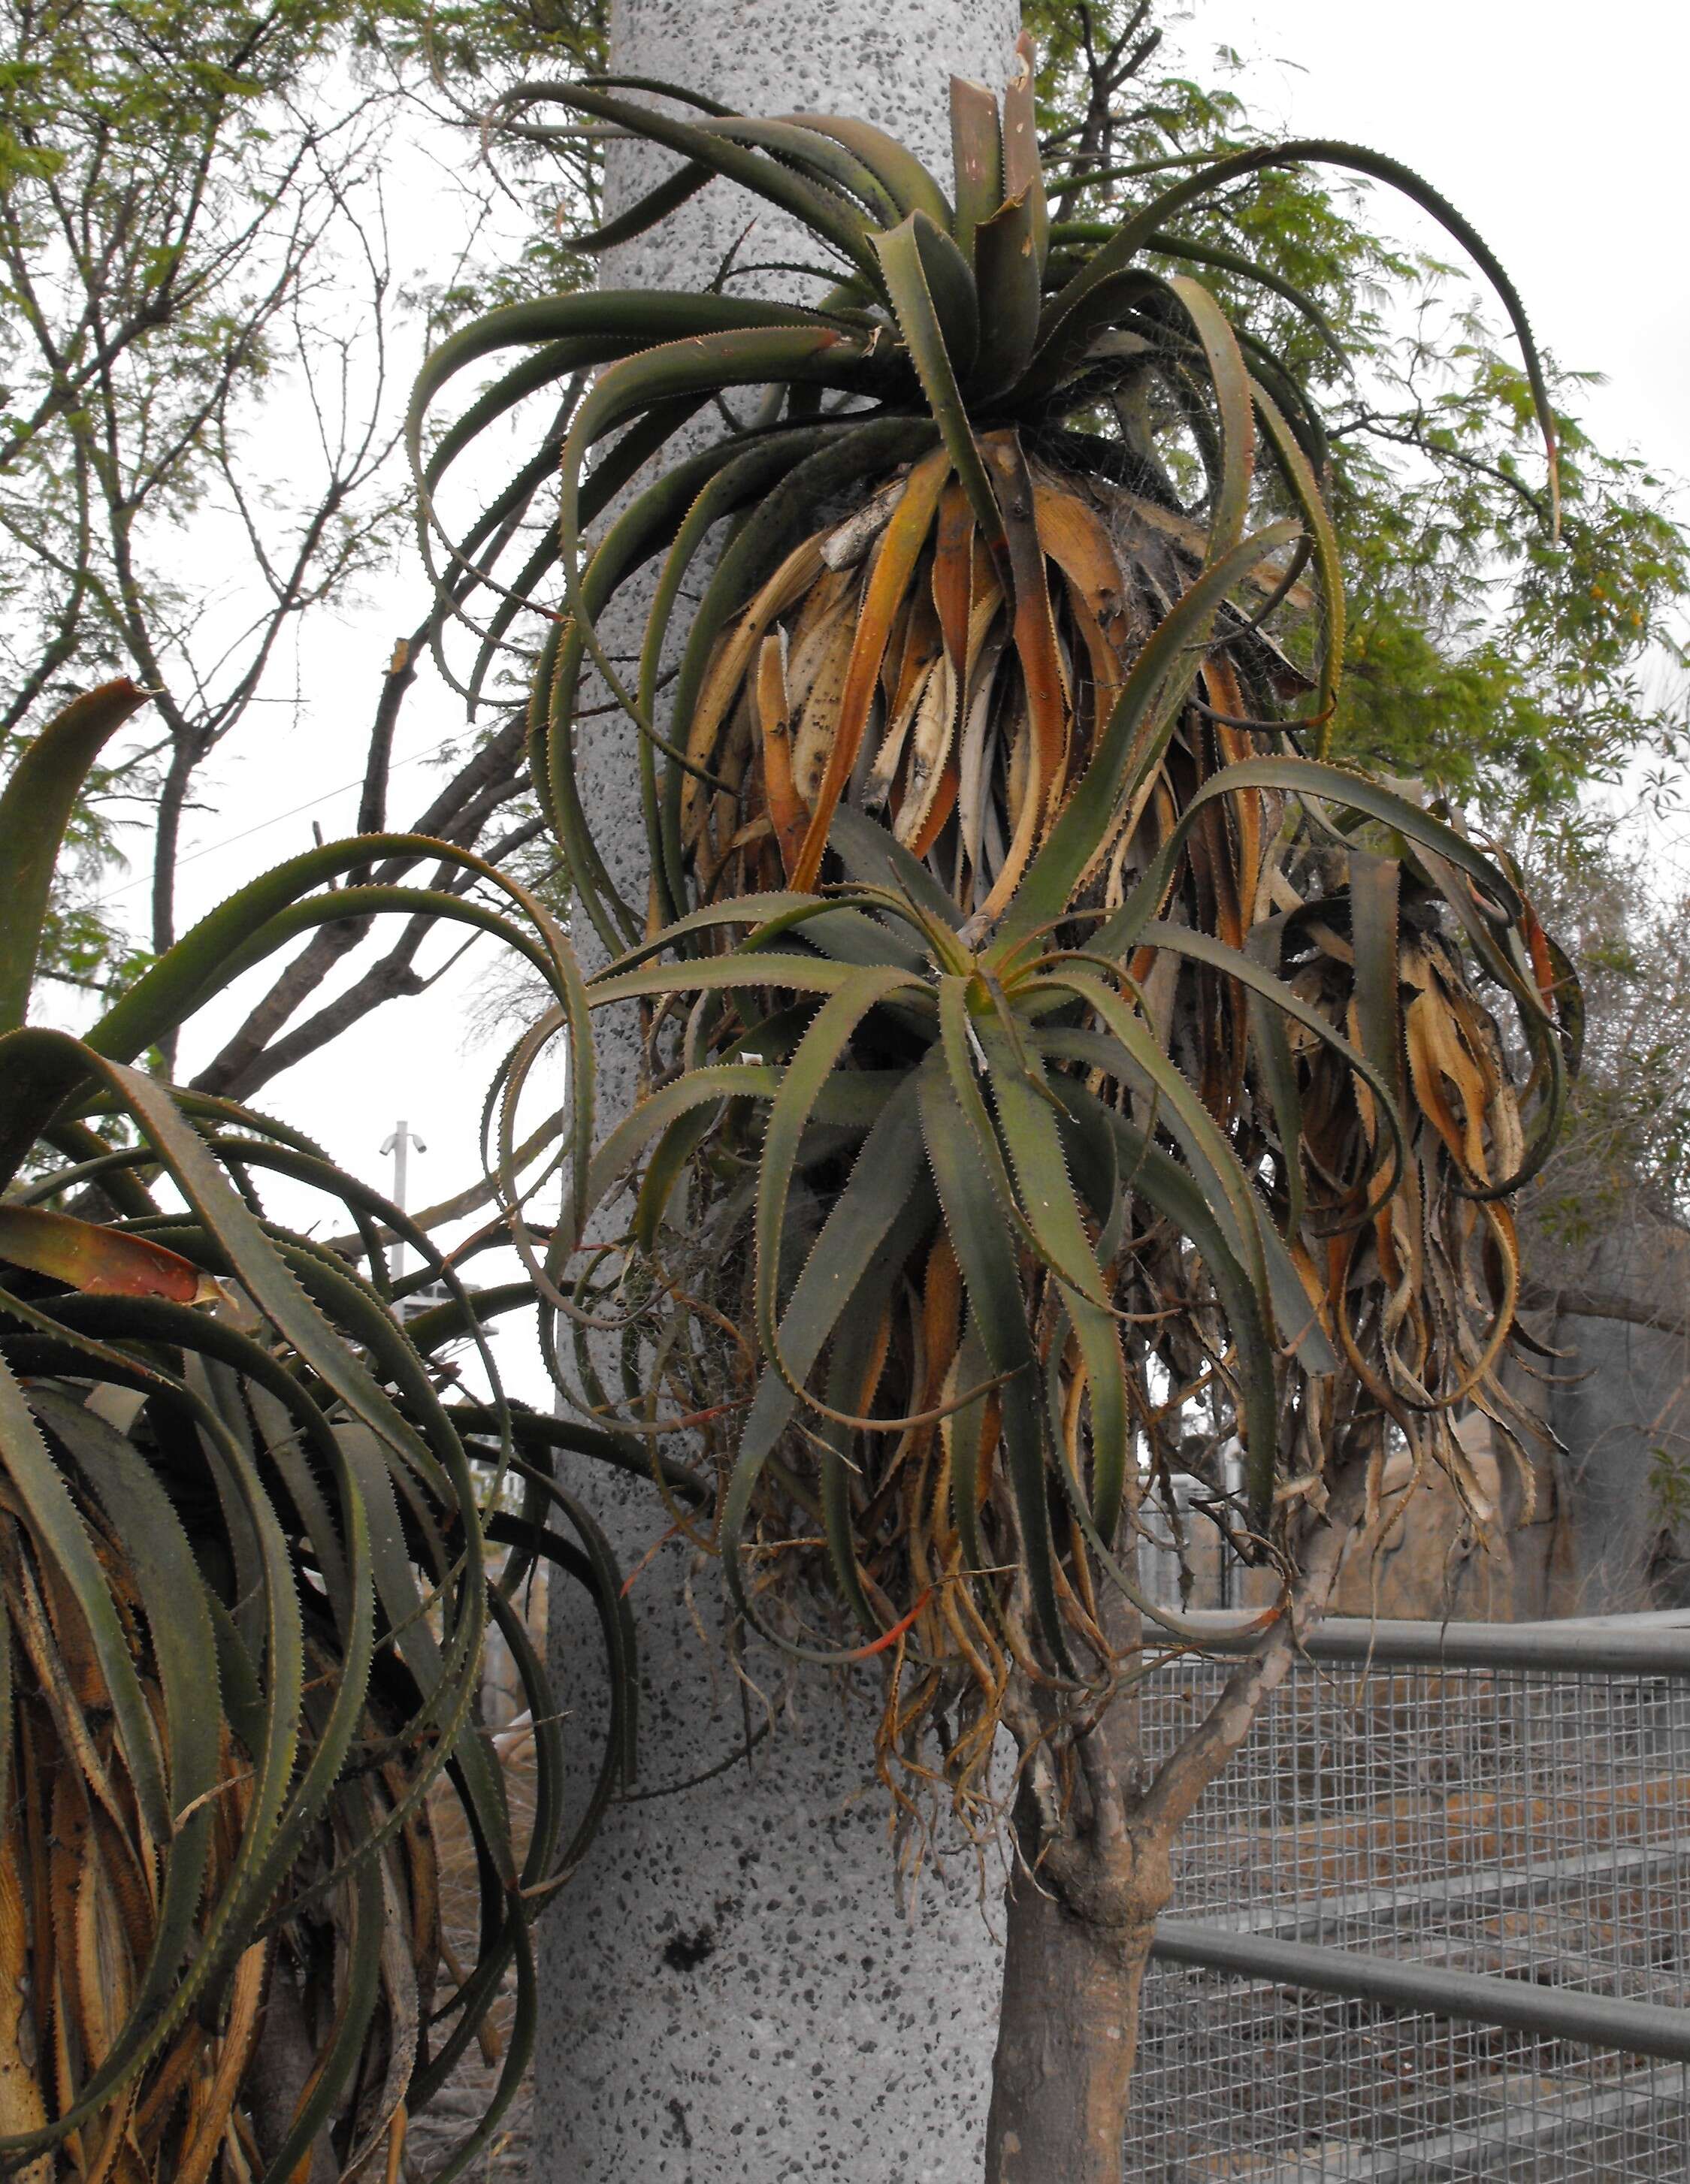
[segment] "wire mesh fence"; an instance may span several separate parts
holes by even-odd
[[[1186,1830],[1172,1915],[1211,1927],[1678,2009],[1690,2000],[1690,1675],[1374,1663],[1301,1663]],[[1125,2173],[1133,2184],[1191,2184],[1223,2178],[1306,2184],[1639,2184],[1690,2180],[1690,2067],[1498,2025],[1392,2010],[1363,2000],[1159,1961],[1147,1976]],[[1185,1665],[1148,1685],[1142,1717],[1147,1758],[1163,1756],[1217,1695],[1224,1663]]]

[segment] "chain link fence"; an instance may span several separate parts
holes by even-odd
[[[1165,1939],[1148,1974],[1125,2175],[1135,2184],[1248,2178],[1254,2184],[1657,2184],[1690,2176],[1690,1630],[1641,1618],[1584,1626],[1329,1625],[1186,1829]],[[1226,1663],[1201,1660],[1152,1680],[1142,1703],[1147,1758],[1161,1758],[1216,1697]]]

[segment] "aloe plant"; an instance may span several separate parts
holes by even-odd
[[[1509,1201],[1552,1144],[1577,1041],[1576,990],[1508,868],[1410,784],[1375,783],[1332,760],[1341,700],[1343,591],[1313,399],[1180,262],[1284,287],[1247,260],[1180,239],[1184,212],[1260,165],[1325,159],[1400,187],[1463,243],[1496,286],[1522,344],[1554,476],[1554,440],[1530,329],[1508,278],[1453,207],[1397,163],[1348,145],[1300,142],[1144,178],[1145,200],[1102,234],[1047,219],[1025,41],[1005,98],[952,83],[955,202],[907,151],[864,123],[806,114],[751,120],[673,86],[549,83],[526,93],[667,147],[684,164],[583,248],[623,242],[720,176],[795,219],[824,268],[803,303],[600,292],[493,315],[441,347],[420,382],[411,422],[426,538],[454,461],[528,392],[596,366],[561,445],[544,447],[451,553],[453,567],[490,571],[504,516],[560,461],[559,517],[479,630],[474,693],[530,604],[550,616],[530,700],[532,775],[610,962],[522,1042],[505,1072],[512,1096],[549,1039],[629,1002],[646,1008],[644,1096],[574,1167],[564,1218],[533,1257],[544,1318],[572,1322],[586,1372],[561,1384],[606,1412],[584,1329],[621,1327],[625,1427],[698,1426],[721,1464],[719,1552],[739,1615],[807,1658],[884,1663],[880,1773],[912,1828],[935,1783],[984,1832],[996,1824],[987,1764],[1001,1725],[1018,1744],[1010,1948],[988,2160],[994,2179],[1116,2180],[1138,1988],[1178,1827],[1281,1675],[1395,1446],[1451,1473],[1476,1524],[1492,1519],[1453,1425],[1470,1405],[1517,1451],[1521,1421],[1498,1370],[1519,1329],[1520,1266]],[[1141,1596],[1132,1572],[1141,1498],[1176,1464],[1199,1464],[1230,1551],[1282,1574],[1280,1597],[1219,1708],[1152,1780],[1132,1752],[1130,1685],[1200,1633]],[[589,670],[637,725],[652,882],[644,905],[617,893],[582,797],[577,742]],[[524,352],[431,447],[428,410],[453,374],[510,348]],[[642,473],[710,403],[733,427],[643,484]],[[598,633],[608,606],[639,599],[644,636],[631,671]],[[617,95],[664,91],[685,119]]]
[[[516,2010],[494,2100],[439,2175],[460,2176],[489,2142],[532,2053],[535,2017],[531,1926],[631,1763],[632,1632],[609,1547],[555,1472],[557,1451],[627,1461],[607,1435],[450,1397],[438,1352],[485,1317],[424,1234],[282,1121],[161,1083],[137,1060],[248,964],[321,919],[441,906],[438,894],[323,883],[384,850],[379,837],[296,858],[210,913],[80,1039],[24,1021],[59,838],[87,766],[144,697],[123,682],[75,701],[26,752],[0,799],[0,855],[12,886],[0,956],[0,2161],[23,2176],[218,2181],[398,2172],[407,2120],[440,2087],[516,1970]],[[520,1615],[520,1589],[539,1557],[596,1597],[616,1698],[596,1782],[572,1797],[583,1816],[566,1841],[560,1711]],[[505,1632],[534,1720],[536,1819],[519,1847],[491,1746],[476,1727],[479,1664],[489,1623]],[[443,1794],[459,1802],[477,1864],[479,1932],[463,1964],[443,1943],[434,1823]],[[274,1175],[310,1186],[365,1239],[371,1274],[265,1216],[262,1193]],[[376,1237],[404,1236],[450,1300],[402,1328]],[[471,908],[561,981],[566,946],[538,906],[506,885],[508,917]]]

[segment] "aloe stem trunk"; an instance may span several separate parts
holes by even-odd
[[[1296,1659],[1303,1635],[1325,1613],[1347,1542],[1364,1512],[1369,1463],[1379,1428],[1372,1420],[1350,1429],[1330,1467],[1326,1507],[1306,1518],[1297,1557],[1302,1574],[1254,1653],[1238,1661],[1204,1719],[1156,1766],[1143,1733],[1141,1684],[1130,1680],[1075,1744],[1076,1776],[1063,1788],[1051,1769],[1035,1694],[1025,1691],[1006,1707],[1005,1718],[1025,1754],[1013,1822],[1018,1864],[1007,1896],[1007,1950],[987,2134],[986,2184],[1120,2184],[1143,1981],[1157,1920],[1173,1896],[1173,1862],[1180,1832],[1203,1795],[1244,1742]],[[1136,1613],[1113,1602],[1105,1624],[1120,1659],[1129,1660],[1144,1643]]]
[[[1121,2184],[1124,2138],[1136,2050],[1141,1985],[1153,1936],[1155,1914],[1146,1902],[1131,1906],[1119,1923],[1090,1916],[1057,1892],[1040,1887],[1023,1872],[1008,1901],[1007,1953],[987,2140],[987,2184]],[[1098,1873],[1099,1896],[1132,1898],[1129,1875]]]

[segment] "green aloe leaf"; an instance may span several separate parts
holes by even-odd
[[[1144,304],[1161,298],[1166,287],[1160,276],[1146,268],[1134,268],[1101,282],[1082,297],[1057,326],[1051,326],[1048,308],[1042,309],[1032,360],[1013,389],[1018,407],[1051,398],[1071,381],[1080,380],[1095,357],[1098,337],[1128,330],[1149,349],[1161,348],[1142,326],[1128,326]]]
[[[1161,948],[1221,971],[1245,987],[1252,1002],[1263,1005],[1278,1019],[1295,1022],[1332,1050],[1368,1087],[1380,1112],[1383,1139],[1390,1140],[1390,1156],[1380,1161],[1380,1178],[1366,1212],[1369,1217],[1386,1203],[1400,1181],[1408,1159],[1398,1067],[1388,1061],[1388,1043],[1358,1050],[1319,1011],[1266,968],[1253,954],[1235,950],[1215,937],[1166,921],[1156,921],[1145,928],[1139,944]]]
[[[960,929],[963,914],[928,869],[886,827],[851,806],[842,804],[835,812],[829,832],[829,846],[837,852],[848,875],[854,880],[906,899],[916,910],[951,930]]]
[[[1113,989],[1088,971],[1071,970],[1058,982],[1087,1005],[1125,1050],[1214,1201],[1234,1241],[1254,1315],[1233,1329],[1241,1358],[1243,1397],[1241,1418],[1253,1502],[1259,1517],[1266,1518],[1277,1448],[1277,1395],[1272,1344],[1258,1340],[1272,1296],[1266,1243],[1273,1230],[1234,1151],[1177,1066],[1165,1056],[1142,1020]]]
[[[783,933],[810,919],[825,916],[832,906],[822,897],[784,890],[772,890],[711,903],[685,914],[655,934],[625,948],[595,977],[616,978],[670,952],[683,956],[690,952],[687,944],[700,937],[720,934],[724,928],[745,928],[756,936],[769,932]],[[685,983],[685,973],[678,968],[675,981],[678,986]]]
[[[1279,465],[1302,515],[1320,586],[1319,658],[1315,701],[1316,757],[1324,760],[1330,749],[1342,673],[1347,610],[1340,554],[1336,533],[1310,460],[1281,412],[1260,384],[1252,381],[1252,398],[1272,445]]]
[[[204,1883],[213,1815],[208,1802],[218,1781],[220,1696],[215,1663],[215,1637],[206,1589],[184,1529],[163,1487],[126,1439],[83,1407],[44,1387],[31,1392],[31,1407],[72,1456],[131,1554],[129,1564],[142,1600],[164,1700],[164,1741],[169,1763],[171,1829],[163,1843],[163,1875],[153,1946],[132,2004],[131,2023],[137,2034],[146,2031],[175,1983],[191,1940]],[[111,2053],[101,2059],[107,2068],[127,2068],[127,2059]]]
[[[1314,327],[1338,365],[1348,371],[1348,358],[1336,330],[1318,304],[1302,291],[1260,262],[1211,242],[1164,231],[1152,235],[1146,246],[1151,251],[1191,264],[1208,266],[1257,285],[1291,304]],[[1082,240],[1107,241],[1114,231],[1112,224],[1075,224],[1087,228]]]
[[[580,672],[586,646],[584,624],[593,622],[626,579],[658,553],[671,549],[663,577],[676,559],[674,548],[701,504],[711,521],[745,492],[752,492],[812,439],[804,434],[795,452],[784,434],[769,444],[741,454],[731,441],[720,442],[674,466],[639,495],[615,522],[588,563],[580,582],[578,610],[570,623],[555,633],[535,684],[544,702],[535,710],[530,741],[531,777],[545,785],[555,829],[562,842],[580,900],[607,947],[615,954],[639,931],[640,922],[617,894],[597,850],[581,799],[575,749]],[[653,718],[654,678],[641,687],[639,718],[648,728]],[[650,775],[650,737],[642,753],[642,777]],[[661,588],[650,616],[666,615]],[[648,829],[655,825],[655,814],[648,808]]]
[[[1217,159],[1180,181],[1128,218],[1046,307],[1041,346],[1059,340],[1065,320],[1096,287],[1123,270],[1185,205],[1213,194],[1233,181],[1269,167],[1308,164],[1333,164],[1385,182],[1405,194],[1458,240],[1481,268],[1503,304],[1520,346],[1549,461],[1553,505],[1559,509],[1556,430],[1542,368],[1523,304],[1507,273],[1471,225],[1451,203],[1409,168],[1363,147],[1333,140],[1307,139],[1252,148]]]
[[[1002,1025],[987,1021],[979,1032],[990,1068],[995,1106],[1026,1217],[1044,1256],[1064,1286],[1064,1307],[1078,1336],[1090,1390],[1093,1479],[1090,1513],[1102,1536],[1114,1538],[1125,1496],[1130,1435],[1124,1359],[1118,1330],[1070,1178],[1058,1123],[1060,1106],[1040,1067],[1012,1051]],[[951,1061],[951,1084],[956,1089],[956,1065]],[[1057,1376],[1046,1368],[1047,1380],[1054,1386]],[[1099,1209],[1100,1223],[1111,1209]]]
[[[928,292],[931,296],[948,357],[957,380],[966,386],[973,370],[980,338],[982,314],[973,269],[945,229],[918,212],[911,214],[912,230]]]
[[[583,502],[584,520],[588,498],[602,509],[683,430],[704,404],[703,396],[686,395],[655,406],[620,436],[595,466]],[[471,674],[462,690],[472,711],[481,700],[485,678],[506,632],[521,612],[530,611],[539,580],[561,556],[561,540],[551,531],[538,543],[487,621]]]
[[[986,86],[953,75],[950,79],[949,103],[957,203],[951,231],[964,257],[980,271],[976,258],[975,238],[978,229],[993,216],[1004,199],[1001,139],[998,98]],[[984,276],[979,282],[984,293],[996,294]]]
[[[754,1233],[756,1256],[755,1311],[757,1340],[766,1358],[792,1390],[807,1401],[801,1379],[784,1357],[779,1340],[778,1284],[789,1194],[802,1140],[823,1087],[834,1076],[842,1052],[860,1023],[870,1011],[917,983],[907,971],[896,968],[849,969],[821,1007],[783,1076],[780,1089],[769,1111],[761,1155]]]
[[[1042,1406],[1037,1397],[1038,1367],[1017,1259],[1014,1230],[1005,1224],[996,1192],[969,1149],[971,1141],[954,1078],[937,1052],[923,1063],[918,1072],[923,1135],[945,1222],[986,1358],[994,1373],[1005,1377],[1000,1392],[1002,1443],[1029,1585],[1041,1636],[1061,1674],[1074,1675],[1057,1596],[1043,1445]]]
[[[594,1009],[668,992],[682,986],[698,991],[714,991],[743,987],[749,983],[789,988],[802,992],[834,994],[854,975],[851,967],[825,962],[816,957],[771,954],[754,960],[742,952],[732,957],[706,959],[689,963],[682,977],[671,966],[650,965],[616,976],[608,971],[598,975],[587,989]]]
[[[630,352],[630,336],[619,332],[576,335],[545,341],[493,382],[438,436],[425,461],[421,460],[422,431],[429,397],[413,393],[412,449],[423,494],[432,502],[443,477],[460,454],[518,404],[542,388],[560,386],[577,373],[616,359]],[[489,352],[477,342],[460,359],[449,356],[449,341],[432,354],[446,358],[446,369],[438,375],[430,393],[437,393],[457,370]],[[501,329],[494,349],[504,347],[507,330],[521,343],[522,319],[513,327]],[[530,306],[506,307],[528,313]]]
[[[594,229],[574,231],[566,238],[568,248],[595,255],[639,238],[689,201],[714,177],[716,170],[694,159],[683,163],[622,213]]]
[[[977,362],[966,386],[971,401],[985,405],[1012,390],[1024,375],[1033,357],[1040,325],[1040,270],[1034,242],[1034,213],[1029,197],[1023,192],[1011,198],[977,223],[973,236],[975,271],[979,293],[990,302],[982,316]]]
[[[577,559],[583,528],[583,478],[590,448],[616,426],[681,395],[714,395],[727,387],[784,382],[858,388],[867,348],[826,327],[784,327],[745,334],[726,334],[666,344],[632,357],[603,372],[576,413],[562,451],[559,521],[566,598],[572,613],[580,615],[580,576]],[[596,667],[622,708],[637,721],[640,716],[637,700],[605,650],[590,621],[583,620],[583,632]]]
[[[1212,618],[1228,593],[1267,556],[1299,535],[1297,524],[1283,521],[1262,528],[1204,569],[1171,610],[1139,655],[1118,697],[1086,772],[1034,860],[998,930],[1000,954],[1060,919],[1081,876],[1113,826],[1123,795],[1156,764],[1177,707],[1196,675]]]
[[[941,1050],[948,1074],[950,1095],[966,1138],[969,1157],[997,1204],[1000,1217],[1035,1250],[1040,1249],[1036,1235],[1018,1201],[994,1121],[975,1074],[985,1055],[969,1004],[970,981],[955,975],[942,978],[938,988],[938,1011]]]
[[[929,282],[927,263],[918,231],[918,214],[913,214],[898,227],[873,238],[897,324],[951,459],[988,540],[996,540],[1001,532],[1000,517],[958,381],[957,367],[947,345],[945,330]]]
[[[739,183],[785,211],[873,278],[876,270],[867,243],[867,221],[833,192],[821,188],[774,159],[650,107],[604,94],[583,83],[545,86],[545,95],[568,108],[622,126],[636,136],[666,146],[716,174]],[[873,168],[877,163],[825,118],[800,114],[786,117],[846,142]]]
[[[0,1034],[24,1023],[56,863],[77,795],[98,754],[113,734],[147,702],[148,694],[126,679],[119,679],[75,699],[28,745],[0,794],[0,867],[7,873],[8,912],[0,924]]]
[[[638,1103],[595,1150],[588,1173],[584,1192],[566,1198],[560,1217],[559,1231],[572,1248],[593,1212],[605,1201],[650,1142],[701,1106],[714,1111],[728,1100],[747,1097],[772,1100],[780,1087],[780,1071],[766,1064],[734,1062],[696,1069]]]
[[[1349,853],[1349,900],[1355,976],[1355,1003],[1363,1048],[1385,1084],[1398,1114],[1404,1112],[1399,926],[1400,866],[1396,860],[1353,850]]]
[[[1243,1280],[1246,1244],[1233,1206],[1202,1145],[1179,1128],[1170,1128],[1196,1176],[1196,1181],[1122,1117],[1107,1124],[1121,1139],[1121,1159],[1135,1180],[1145,1176],[1144,1195],[1155,1204],[1167,1173],[1185,1178],[1177,1189],[1212,1209],[1208,1216]],[[1284,1347],[1297,1355],[1307,1372],[1323,1375],[1338,1370],[1339,1359],[1318,1319],[1283,1240],[1263,1213],[1256,1224],[1273,1315]],[[1135,1064],[1111,1036],[1079,1028],[1040,1034],[1037,1042],[1040,1050],[1059,1058],[1077,1061],[1133,1083]],[[1065,1105],[1073,1106],[1079,1089],[1066,1078],[1057,1078],[1054,1086]],[[1153,1098],[1150,1078],[1141,1080]]]
[[[821,1513],[830,1568],[839,1592],[871,1642],[883,1639],[883,1627],[867,1596],[857,1557],[850,1488],[855,1468],[849,1460],[851,1432],[843,1419],[866,1408],[871,1396],[865,1384],[879,1336],[884,1314],[911,1247],[912,1206],[929,1213],[921,1193],[913,1190],[900,1220],[895,1220],[836,1323],[829,1352],[825,1397],[832,1414],[821,1421]]]
[[[1006,198],[1023,198],[1030,209],[1032,252],[1042,278],[1049,248],[1050,221],[1039,147],[1039,131],[1035,100],[1034,46],[1030,36],[1023,30],[1016,39],[1016,66],[1006,86],[1002,101],[1003,171]]]
[[[1287,1201],[1284,1233],[1291,1239],[1301,1234],[1307,1205],[1302,1152],[1303,1123],[1300,1090],[1283,1012],[1259,994],[1252,991],[1248,1001],[1249,1036],[1263,1086],[1267,1093],[1279,1141],[1280,1165]],[[1249,955],[1269,976],[1278,976],[1283,921],[1271,918],[1255,927],[1246,943]]]
[[[750,120],[735,116],[700,125],[706,133],[767,149],[792,164],[820,187],[843,192],[876,221],[893,225],[901,215],[897,203],[874,171],[840,142],[813,128],[785,120]]]
[[[1101,1109],[1102,1115],[1119,1141],[1120,1160],[1149,1203],[1170,1214],[1172,1206],[1205,1206],[1207,1223],[1224,1248],[1237,1282],[1248,1286],[1245,1238],[1235,1212],[1202,1147],[1180,1129],[1169,1128],[1190,1165],[1190,1173],[1113,1109]],[[1296,1353],[1307,1372],[1322,1376],[1339,1370],[1339,1358],[1322,1326],[1282,1239],[1263,1213],[1257,1222],[1257,1239],[1267,1276],[1266,1306],[1286,1351]],[[1072,1029],[1040,1034],[1040,1049],[1054,1056],[1083,1062],[1132,1083],[1135,1064],[1108,1034]],[[1065,1105],[1074,1108],[1081,1089],[1070,1080],[1058,1078],[1054,1086]],[[1087,1093],[1077,1112],[1100,1112]],[[1180,1214],[1185,1234],[1195,1234]]]
[[[1212,566],[1233,550],[1243,538],[1253,473],[1254,432],[1250,382],[1232,329],[1216,302],[1197,281],[1178,276],[1168,286],[1191,320],[1203,348],[1215,397],[1222,437],[1222,471],[1213,503],[1206,565]]]
[[[345,1957],[349,1974],[344,1991],[337,1997],[332,2028],[319,2052],[295,2117],[259,2181],[259,2184],[288,2184],[302,2161],[310,2159],[313,2140],[332,2119],[359,2069],[368,2030],[380,1999],[382,1959],[381,1942],[388,1908],[382,1869],[371,1859],[358,1869],[342,1912],[349,1925]],[[366,1795],[337,1800],[337,1819],[354,1828],[365,1819]]]
[[[607,71],[592,75],[591,84],[607,91],[628,90],[643,91],[686,106],[715,119],[732,118],[733,108],[694,86],[641,74]],[[556,86],[546,84],[519,88],[515,96],[538,95],[547,98],[556,96]]]
[[[26,1399],[3,1360],[0,1360],[0,1446],[7,1477],[43,1551],[55,1564],[81,1613],[111,1706],[145,1827],[156,1845],[170,1841],[173,1820],[158,1733],[146,1702],[121,1623],[87,1532],[37,1427]]]
[[[774,1451],[800,1406],[791,1381],[808,1375],[871,1265],[901,1237],[906,1251],[932,1221],[932,1196],[923,1176],[921,1135],[915,1124],[916,1085],[911,1076],[864,1142],[846,1184],[831,1210],[780,1318],[779,1336],[787,1378],[771,1367],[764,1372],[747,1415],[722,1509],[720,1534],[725,1578],[736,1608],[775,1643],[806,1658],[835,1663],[852,1653],[803,1648],[762,1627],[745,1589],[741,1551],[753,1496]]]
[[[214,1596],[204,1596],[220,1633],[217,1653],[226,1707],[254,1764],[242,1840],[219,1898],[202,1917],[198,1944],[187,1964],[159,1954],[142,1974],[142,1987],[151,2001],[135,2003],[106,2056],[79,2087],[75,2101],[44,2131],[0,2141],[0,2153],[25,2155],[46,2147],[98,2111],[129,2075],[160,2047],[219,1968],[220,1943],[232,1935],[237,1950],[246,1945],[266,1886],[264,1853],[275,1840],[293,1778],[304,1661],[300,1615],[284,1541],[268,1500],[254,1493],[240,1449],[217,1418],[187,1386],[82,1334],[64,1329],[14,1297],[7,1303],[11,1316],[44,1331],[61,1333],[107,1379],[149,1390],[182,1404],[226,1460],[258,1524],[262,1574],[256,1585],[266,1674],[261,1686],[244,1661],[245,1649]],[[69,1304],[98,1322],[102,1312],[198,1321],[204,1316],[152,1301],[75,1298]],[[362,1675],[354,1661],[348,1686],[354,1716],[362,1696]],[[15,1385],[0,1361],[0,1384]],[[19,1446],[7,1435],[8,1465]]]
[[[1254,1526],[1264,1531],[1270,1516],[1277,1446],[1277,1384],[1271,1315],[1276,1307],[1282,1331],[1289,1323],[1294,1342],[1300,1313],[1308,1370],[1336,1369],[1338,1360],[1320,1331],[1295,1269],[1264,1220],[1268,1283],[1241,1250],[1226,1201],[1144,1136],[1118,1112],[1107,1107],[1102,1112],[1120,1139],[1122,1166],[1133,1174],[1135,1191],[1191,1240],[1212,1281],[1235,1349],[1230,1373],[1238,1390],[1239,1425],[1247,1453],[1247,1479]],[[1065,1098],[1090,1099],[1080,1087],[1063,1087]],[[1284,1288],[1279,1288],[1278,1267],[1284,1268]]]
[[[416,381],[407,414],[406,433],[415,474],[432,487],[478,427],[493,421],[533,386],[669,342],[756,330],[826,326],[825,315],[802,304],[771,303],[711,292],[633,289],[561,295],[499,307],[457,331],[431,352]],[[423,426],[435,397],[450,379],[470,365],[503,350],[530,348],[541,351],[488,390],[445,437],[427,467],[421,455]],[[544,359],[544,377],[530,382],[522,376],[539,368]]]
[[[552,983],[561,953],[567,956],[567,944],[552,921],[527,892],[471,852],[426,836],[382,834],[330,844],[288,860],[236,892],[207,914],[148,969],[90,1030],[86,1044],[97,1054],[126,1061],[178,1025],[227,980],[227,966],[245,950],[249,961],[268,951],[259,937],[310,892],[346,872],[379,859],[427,860],[476,873],[530,916],[539,930],[553,936],[550,949],[540,949],[525,935],[509,935]],[[431,905],[446,911],[448,898],[430,894]]]
[[[647,611],[640,655],[639,702],[642,718],[654,721],[669,627],[682,587],[711,530],[725,516],[767,506],[771,493],[795,475],[807,458],[824,453],[846,426],[839,421],[777,433],[766,443],[740,451],[728,445],[728,460],[696,492],[673,534]],[[668,916],[681,915],[687,900],[679,815],[682,766],[675,760],[672,742],[668,780],[674,782],[677,795],[659,799],[655,785],[647,788],[647,824],[654,870],[659,876]],[[650,739],[642,752],[644,780],[650,765]],[[689,717],[677,703],[671,716],[677,726]]]
[[[1397,794],[1362,775],[1326,763],[1288,755],[1244,760],[1216,772],[1190,800],[1166,843],[1121,906],[1100,930],[1095,944],[1100,952],[1118,958],[1132,945],[1157,909],[1186,838],[1203,807],[1222,795],[1262,788],[1277,789],[1340,805],[1397,831],[1417,847],[1433,851],[1465,875],[1509,922],[1518,919],[1523,907],[1518,892],[1497,866],[1457,832]]]
[[[898,141],[870,123],[857,119],[803,112],[779,118],[795,121],[845,146],[873,172],[904,217],[919,213],[948,234],[952,226],[952,209],[940,187],[922,162]]]

